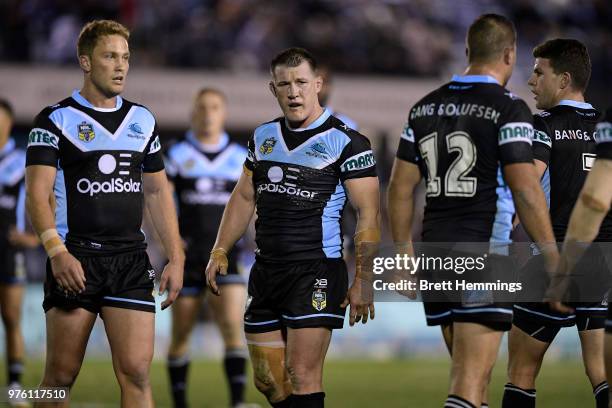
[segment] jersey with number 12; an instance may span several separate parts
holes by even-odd
[[[511,216],[514,211],[511,194],[503,178],[503,167],[510,164],[533,161],[531,146],[533,136],[532,115],[525,102],[513,95],[490,76],[453,76],[453,80],[425,96],[410,111],[407,122],[401,135],[397,158],[418,165],[421,173],[426,179],[426,204],[423,225],[423,240],[430,242],[483,242],[490,241],[501,232],[509,239]]]

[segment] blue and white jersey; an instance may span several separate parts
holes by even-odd
[[[327,109],[323,114],[306,129],[291,129],[282,117],[257,127],[249,143],[249,149],[245,167],[253,173],[253,181],[257,196],[256,202],[257,214],[256,231],[257,257],[271,262],[295,261],[342,257],[341,215],[346,201],[346,194],[343,182],[351,178],[376,177],[376,164],[369,140],[334,117]]]
[[[256,207],[257,213],[256,230],[257,258],[275,262],[308,260],[326,258],[340,258],[342,254],[341,214],[346,202],[346,195],[343,182],[351,178],[376,177],[375,159],[368,139],[333,116],[325,109],[323,114],[307,128],[291,130],[283,117],[257,127],[249,143],[249,149],[245,167],[253,173],[253,181],[256,192]]]
[[[179,212],[179,224],[181,235],[188,244],[187,248],[188,256],[194,255],[202,256],[204,264],[208,259],[209,253],[213,247],[217,232],[225,207],[236,184],[243,170],[243,164],[247,154],[247,149],[239,144],[232,142],[227,134],[223,134],[218,144],[213,146],[203,144],[194,136],[192,132],[188,132],[184,139],[171,146],[168,150],[166,157],[166,170],[169,177],[174,182]]]
[[[25,151],[16,147],[14,139],[10,138],[0,152],[0,247],[8,245],[8,233],[11,227],[16,226],[18,230],[24,231],[25,227],[25,190],[24,186],[25,166]]]
[[[106,109],[94,107],[75,90],[72,96],[44,109],[37,117],[29,135],[26,165],[43,165],[57,168],[57,172],[54,191],[56,200],[56,225],[59,233],[72,251],[96,254],[107,254],[146,247],[141,229],[144,199],[142,184],[142,172],[157,172],[164,169],[161,147],[155,119],[150,111],[145,107],[118,97],[115,107]]]

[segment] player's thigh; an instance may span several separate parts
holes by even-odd
[[[453,369],[463,370],[464,369],[479,369],[485,374],[495,362],[497,357],[500,343],[504,333],[503,331],[495,330],[482,324],[467,322],[455,322],[453,325],[453,343],[452,347],[453,351]]]
[[[194,326],[202,304],[203,297],[199,295],[195,296],[186,296],[180,295],[171,306],[172,320],[172,331],[173,341],[177,341],[186,338]]]
[[[20,284],[0,284],[0,309],[3,320],[15,323],[19,321],[21,315],[24,292],[24,285]]]
[[[595,329],[591,330],[578,331],[580,340],[583,360],[587,368],[591,366],[601,366],[602,358],[604,351],[604,339],[605,335],[603,329]]]
[[[512,376],[523,376],[527,375],[531,377],[536,377],[539,371],[545,354],[551,343],[543,341],[533,337],[518,327],[513,325],[508,335],[508,351],[509,355],[508,370],[511,380],[516,381]]]
[[[96,319],[97,315],[82,308],[78,308],[70,310],[65,310],[55,307],[46,312],[47,359],[47,371],[55,371],[59,370],[78,371],[84,356],[88,340],[92,329]]]
[[[214,318],[220,330],[223,337],[226,341],[230,339],[237,340],[237,337],[242,339],[243,316],[246,299],[246,287],[242,284],[227,284],[222,287],[220,296],[209,295],[207,300],[212,310]]]
[[[285,346],[286,348],[285,336],[281,330],[275,330],[273,331],[258,333],[246,333],[247,344],[254,373],[255,381],[264,384],[282,384],[285,380],[286,376],[285,365]]]
[[[612,332],[606,331],[604,338],[604,346],[605,352],[604,356],[607,379],[608,383],[612,385]]]
[[[101,312],[104,322],[106,332],[110,346],[115,370],[130,375],[143,375],[147,373],[153,356],[155,328],[155,314],[145,311],[119,308],[104,306]]]
[[[287,329],[287,346],[286,350],[287,358],[287,365],[295,370],[305,370],[306,372],[322,370],[323,363],[330,343],[332,331],[328,328],[323,327],[313,328]]]

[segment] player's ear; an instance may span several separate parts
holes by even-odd
[[[315,77],[315,88],[317,93],[319,93],[321,91],[323,83],[323,79],[321,75],[317,74]]]
[[[503,57],[504,59],[504,63],[507,65],[511,65],[513,64],[514,52],[513,48],[509,47],[505,47],[507,48],[504,48],[504,53]]]
[[[91,71],[91,60],[89,56],[87,55],[80,55],[78,56],[79,62],[79,64],[82,70],[88,73]]]
[[[571,74],[568,72],[564,72],[560,74],[560,85],[561,89],[565,89],[569,87],[571,84]]]
[[[271,81],[269,83],[269,88],[274,97],[277,97],[276,89],[275,88],[274,83],[275,82]]]

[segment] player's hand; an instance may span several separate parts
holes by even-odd
[[[53,276],[61,289],[65,292],[80,293],[84,291],[86,280],[84,271],[81,264],[73,255],[66,251],[59,253],[51,258],[51,267]]]
[[[358,277],[356,277],[341,307],[344,308],[350,305],[349,316],[349,324],[352,326],[360,321],[364,324],[368,322],[368,317],[373,320],[375,317],[375,310],[373,298],[373,291],[372,282]]]
[[[218,296],[221,294],[216,282],[216,278],[217,274],[226,275],[229,263],[227,256],[227,251],[222,248],[214,248],[211,252],[208,264],[205,272],[207,285],[208,285],[212,292],[214,294]]]
[[[34,234],[21,232],[17,230],[16,226],[12,226],[9,231],[8,236],[8,240],[11,245],[16,247],[23,248],[33,248],[37,247],[40,243],[37,236]]]
[[[162,301],[161,309],[164,310],[172,304],[176,299],[183,285],[183,280],[184,264],[181,262],[168,262],[164,268],[161,277],[159,289],[159,295],[163,294],[167,290],[168,294],[166,300]]]
[[[392,277],[392,281],[395,283],[400,283],[404,281],[411,282],[415,288],[417,285],[417,270],[412,270],[404,268],[395,268],[391,271]],[[414,250],[412,242],[407,242],[405,243],[397,243],[395,246],[396,255],[400,255],[402,257],[406,256],[412,258],[414,257]],[[413,300],[417,299],[417,294],[416,290],[402,290],[396,289],[396,292],[403,296]]]
[[[547,269],[550,278],[549,285],[546,291],[544,300],[548,303],[551,309],[560,313],[569,314],[573,313],[575,311],[568,306],[562,303],[562,301],[568,290],[570,279],[570,272],[568,263],[566,258],[564,255],[558,263],[558,267],[551,274],[548,266]]]

